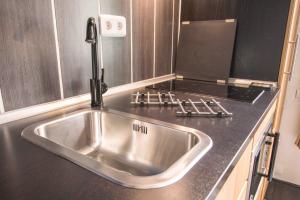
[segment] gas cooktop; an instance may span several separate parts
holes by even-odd
[[[194,93],[212,96],[230,99],[238,101],[246,102],[254,104],[265,91],[270,90],[270,88],[260,87],[248,85],[242,86],[238,86],[231,84],[220,84],[195,80],[182,79],[184,80],[173,80],[161,83],[154,85],[146,87],[150,89],[155,89],[163,91],[178,91],[185,92]]]

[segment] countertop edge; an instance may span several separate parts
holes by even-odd
[[[240,148],[229,164],[226,169],[221,176],[210,192],[206,198],[206,200],[214,200],[217,196],[221,189],[232,172],[234,168],[244,152],[251,139],[252,138],[253,138],[256,131],[269,111],[276,101],[279,94],[279,89],[276,94],[263,113],[260,118],[257,122]]]

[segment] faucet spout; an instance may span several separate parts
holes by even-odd
[[[103,99],[102,95],[107,91],[107,86],[104,82],[104,70],[102,67],[101,71],[102,75],[101,76],[101,80],[99,80],[99,75],[98,54],[98,41],[96,20],[92,17],[90,17],[87,22],[86,35],[86,39],[85,41],[90,44],[91,44],[92,64],[92,79],[90,79],[91,100],[91,106],[94,107],[100,107],[100,109],[103,105]]]
[[[87,22],[86,37],[86,42],[91,44],[92,60],[92,75],[95,80],[99,78],[99,74],[98,57],[97,58],[98,51],[97,53],[98,49],[97,28],[95,19],[92,17],[90,17]]]

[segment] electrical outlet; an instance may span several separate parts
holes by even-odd
[[[104,37],[125,37],[126,35],[126,18],[122,16],[108,15],[100,15],[100,27],[101,35]]]

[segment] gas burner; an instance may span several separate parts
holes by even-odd
[[[132,94],[135,100],[131,102],[131,104],[143,106],[147,105],[147,106],[151,105],[168,106],[179,106],[180,110],[176,112],[176,117],[217,117],[221,118],[226,117],[231,117],[233,114],[229,112],[218,102],[214,98],[203,100],[205,99],[200,98],[199,101],[192,101],[191,99],[185,100],[180,100],[174,96],[176,95],[170,92],[166,93],[162,93],[158,92],[154,94],[137,92],[136,94]]]

